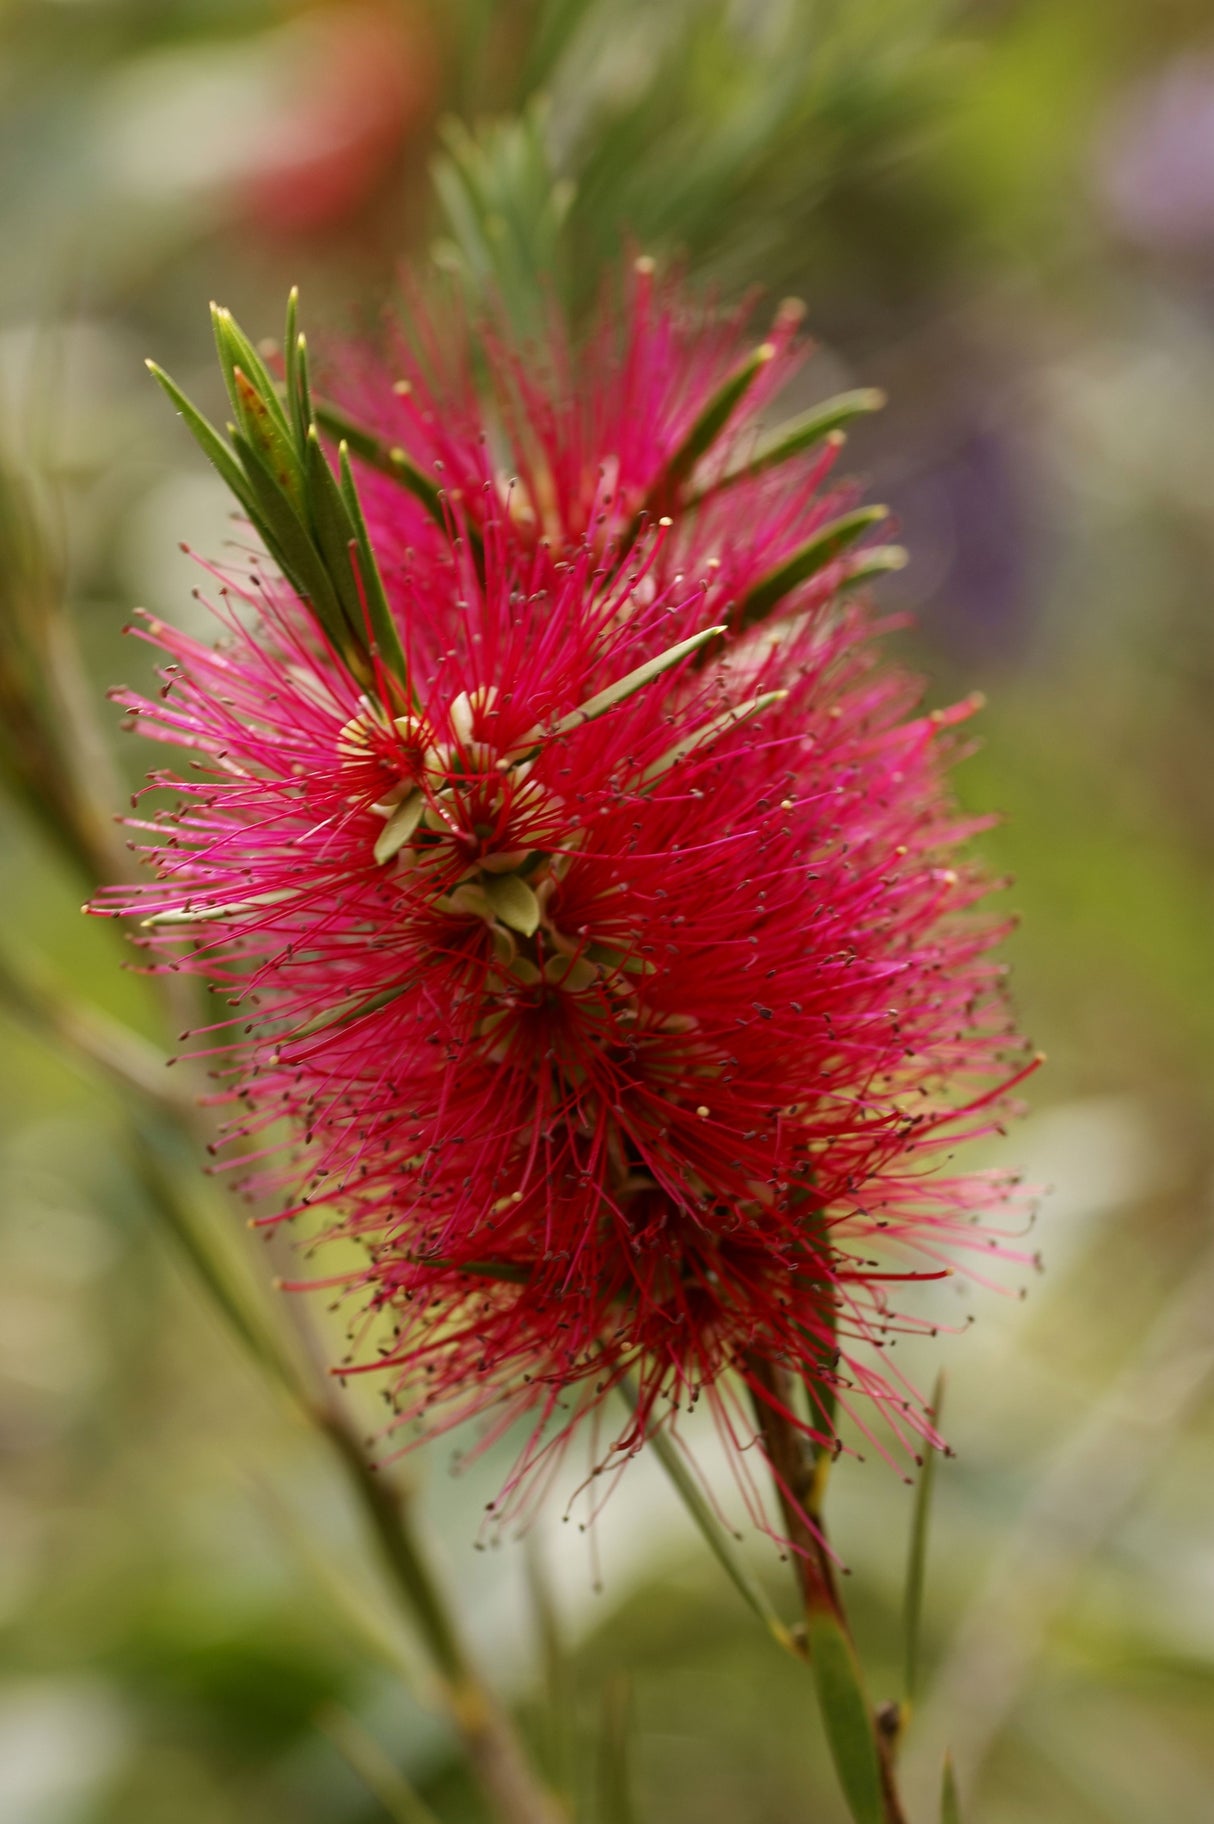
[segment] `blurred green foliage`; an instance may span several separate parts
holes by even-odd
[[[1212,582],[1214,548],[1214,29],[1200,0],[668,0],[445,0],[12,0],[0,13],[0,380],[7,462],[37,479],[38,521],[4,495],[4,624],[35,644],[54,623],[37,605],[60,575],[89,678],[68,677],[63,750],[33,754],[9,717],[0,744],[9,785],[0,873],[14,968],[50,963],[78,995],[160,1037],[160,1010],[120,963],[123,943],[75,913],[112,835],[101,820],[62,854],[27,808],[81,746],[103,805],[105,766],[136,782],[149,761],[111,728],[102,690],[148,668],[118,633],[135,599],[188,617],[193,574],[176,541],[220,550],[228,505],[141,367],[151,353],[217,413],[205,304],[213,295],[268,333],[293,280],[334,337],[376,318],[402,257],[438,259],[525,301],[536,261],[581,311],[622,243],[686,259],[697,284],[804,294],[820,346],[795,407],[855,383],[885,386],[892,406],[854,435],[854,465],[895,508],[915,563],[881,589],[938,693],[985,687],[982,749],[961,773],[968,802],[1007,813],[984,843],[1024,923],[1009,945],[1026,1022],[1053,1062],[1003,1152],[1053,1187],[1038,1228],[1048,1272],[1024,1306],[985,1293],[939,1296],[941,1322],[979,1316],[973,1333],[903,1364],[925,1383],[947,1359],[954,1462],[940,1464],[909,1780],[918,1818],[935,1815],[941,1749],[953,1740],[963,1816],[995,1824],[1200,1824],[1213,1791],[1210,1326],[1195,1295],[1211,1283],[1214,823]],[[482,1817],[441,1724],[348,1634],[333,1571],[378,1615],[386,1600],[323,1457],[238,1356],[157,1232],[128,1153],[122,1100],[13,1020],[0,1025],[0,1813],[20,1824],[356,1824],[391,1815],[317,1721],[335,1706],[380,1745],[444,1821]],[[632,1471],[587,1539],[555,1516],[536,1533],[557,1620],[541,1627],[520,1546],[473,1553],[493,1460],[453,1481],[434,1451],[409,1465],[480,1643],[556,1778],[593,1782],[625,1714],[638,1818],[780,1824],[841,1817],[806,1689],[724,1584],[659,1474]],[[840,1469],[831,1495],[872,1689],[898,1694],[900,1585],[912,1494],[877,1462]],[[554,1740],[544,1663],[578,1746]],[[754,1564],[780,1602],[786,1571],[756,1544]]]

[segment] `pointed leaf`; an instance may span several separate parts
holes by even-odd
[[[258,352],[227,309],[212,304],[212,320],[217,350],[233,408],[239,418],[241,411],[240,390],[235,379],[235,370],[240,369],[256,392],[261,395],[278,431],[285,437],[290,435],[290,427],[273,378]]]
[[[710,745],[721,735],[730,731],[788,696],[786,688],[763,693],[746,703],[721,713],[697,730],[672,746],[658,761],[645,770],[641,783],[643,788],[653,784],[686,757]]]
[[[609,1682],[604,1691],[601,1740],[599,1744],[596,1817],[596,1824],[637,1824],[637,1815],[633,1801],[630,1766],[632,1725],[630,1689],[626,1680],[617,1677]]]
[[[385,444],[377,435],[326,400],[318,399],[315,408],[316,421],[329,435],[348,444],[351,451],[370,466],[400,483],[416,496],[439,526],[446,525],[439,489],[409,459],[403,449]]]
[[[381,865],[392,859],[409,842],[420,823],[426,807],[426,801],[423,792],[414,791],[395,809],[375,842],[373,854],[375,862]]]
[[[810,1611],[807,1621],[810,1661],[828,1743],[854,1824],[883,1824],[885,1815],[880,1758],[872,1712],[865,1693],[856,1653],[838,1617],[829,1609],[823,1608]]]
[[[961,1824],[961,1814],[959,1797],[951,1755],[946,1754],[943,1761],[942,1776],[940,1816],[940,1824]]]
[[[909,561],[909,555],[905,547],[898,545],[883,545],[868,548],[859,553],[849,567],[847,573],[840,586],[841,590],[848,590],[872,578],[904,569]]]
[[[480,884],[486,899],[495,916],[501,923],[525,936],[532,936],[540,924],[541,910],[539,902],[533,890],[518,874],[483,875]]]
[[[333,582],[295,508],[252,445],[237,431],[232,438],[249,484],[253,502],[250,514],[270,553],[293,586],[311,601],[314,611],[334,645],[348,660],[353,630],[346,619]]]
[[[296,342],[294,366],[295,374],[297,432],[302,446],[306,441],[308,430],[315,421],[310,384],[310,372],[307,339],[301,331]]]
[[[191,433],[226,485],[240,503],[249,511],[250,505],[250,491],[238,461],[220,434],[197,409],[165,371],[150,359],[145,363],[149,371],[176,408]]]
[[[781,1646],[792,1652],[797,1651],[791,1635],[777,1614],[765,1591],[738,1550],[735,1542],[707,1500],[682,1453],[665,1429],[659,1427],[646,1435],[645,1446],[655,1454],[708,1546],[743,1599]],[[635,1415],[638,1403],[635,1385],[628,1377],[618,1382],[620,1392]]]
[[[651,659],[599,693],[558,721],[551,731],[553,738],[565,734],[604,714],[624,701],[725,631],[725,626],[715,626],[704,630]]]
[[[437,1824],[435,1814],[409,1783],[391,1758],[355,1717],[336,1703],[325,1707],[315,1719],[316,1725],[330,1740],[394,1824]]]
[[[872,506],[854,510],[825,525],[797,551],[757,582],[739,603],[738,625],[749,626],[762,619],[794,589],[822,570],[870,527],[888,516],[888,509],[883,506]]]
[[[929,1446],[925,1450],[916,1490],[909,1547],[903,1610],[904,1644],[904,1675],[905,1697],[909,1703],[915,1699],[918,1683],[920,1637],[931,1504],[938,1452]],[[942,1371],[937,1377],[930,1406],[933,1422],[938,1425],[944,1390],[944,1376]]]
[[[774,343],[764,342],[743,359],[705,406],[651,488],[649,502],[659,506],[689,477],[698,462],[719,438],[740,402],[757,376],[777,353]]]
[[[886,402],[886,395],[877,388],[863,388],[837,395],[780,426],[761,443],[749,459],[695,496],[696,501],[717,494],[739,482],[751,479],[813,447],[857,417],[881,409]]]
[[[233,369],[233,382],[240,402],[239,419],[246,436],[286,494],[297,506],[302,502],[303,478],[299,455],[289,429],[284,429],[269,409],[265,400],[240,367]]]
[[[350,465],[348,445],[343,441],[339,447],[342,496],[354,527],[356,554],[351,553],[352,561],[356,561],[365,604],[365,618],[369,620],[373,640],[382,663],[402,683],[407,682],[407,668],[398,630],[386,593],[370,539]]]

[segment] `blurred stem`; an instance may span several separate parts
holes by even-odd
[[[129,1102],[137,1100],[130,1124],[138,1174],[160,1219],[215,1308],[254,1360],[325,1440],[336,1457],[404,1609],[423,1638],[436,1671],[438,1696],[500,1824],[563,1824],[563,1814],[530,1767],[511,1722],[478,1673],[417,1538],[405,1499],[368,1461],[361,1440],[330,1384],[282,1342],[281,1331],[259,1307],[258,1289],[247,1266],[215,1236],[184,1189],[187,1159],[198,1151],[193,1110],[187,1099],[166,1089],[155,1050],[115,1020],[70,1000],[41,966],[24,957],[18,967],[0,951],[0,993],[27,1025],[90,1063]]]
[[[331,1740],[343,1758],[378,1800],[386,1814],[399,1824],[438,1824],[435,1814],[405,1779],[379,1744],[361,1725],[354,1716],[339,1706],[333,1704],[320,1712],[316,1719],[316,1727]]]
[[[812,1636],[815,1619],[828,1615],[854,1650],[851,1631],[834,1563],[827,1547],[824,1525],[816,1497],[816,1467],[811,1443],[792,1419],[793,1381],[787,1371],[759,1357],[752,1357],[746,1366],[753,1385],[752,1400],[760,1434],[773,1477],[787,1541],[791,1548],[800,1592]],[[895,1737],[867,1705],[872,1738],[880,1773],[883,1816],[887,1824],[906,1824],[906,1815],[898,1792],[894,1764]]]

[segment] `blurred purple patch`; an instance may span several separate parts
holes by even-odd
[[[1176,59],[1121,94],[1100,132],[1095,147],[1096,186],[1103,208],[1120,233],[1143,246],[1170,253],[1214,246],[1214,55],[1189,54]]]

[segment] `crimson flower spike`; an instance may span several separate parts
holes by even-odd
[[[374,1372],[392,1400],[391,1448],[479,1415],[481,1450],[509,1431],[518,1453],[492,1516],[525,1517],[575,1434],[597,1441],[614,1410],[620,1428],[598,1471],[657,1441],[669,1461],[697,1404],[716,1418],[743,1505],[801,1564],[818,1683],[853,1814],[898,1818],[891,1758],[871,1724],[821,1528],[828,1463],[857,1440],[902,1463],[941,1441],[921,1396],[890,1364],[889,1342],[934,1327],[913,1286],[1017,1250],[1021,1194],[1008,1174],[934,1172],[961,1139],[1000,1128],[1013,1086],[1034,1068],[1011,1023],[995,948],[1004,931],[947,782],[969,706],[925,715],[919,682],[880,652],[860,583],[903,555],[867,541],[881,514],[834,481],[844,422],[879,401],[853,393],[764,436],[759,421],[801,357],[790,311],[755,350],[737,320],[702,319],[643,262],[582,344],[517,351],[504,324],[478,342],[454,314],[391,331],[385,348],[344,350],[316,403],[292,300],[281,386],[225,312],[215,326],[234,415],[227,442],[157,373],[278,565],[220,573],[220,647],[153,622],[140,631],[166,655],[164,694],[118,698],[145,731],[192,757],[153,781],[175,800],[167,816],[133,819],[153,879],[100,894],[95,910],[135,915],[151,967],[202,973],[234,1002],[197,1049],[219,1059],[226,1171],[308,1241],[346,1243],[324,1283],[349,1312],[348,1373]],[[755,1440],[774,1473],[775,1506],[752,1479]],[[696,1516],[711,1533],[720,1509],[707,1489]],[[320,434],[345,439],[335,474]]]

